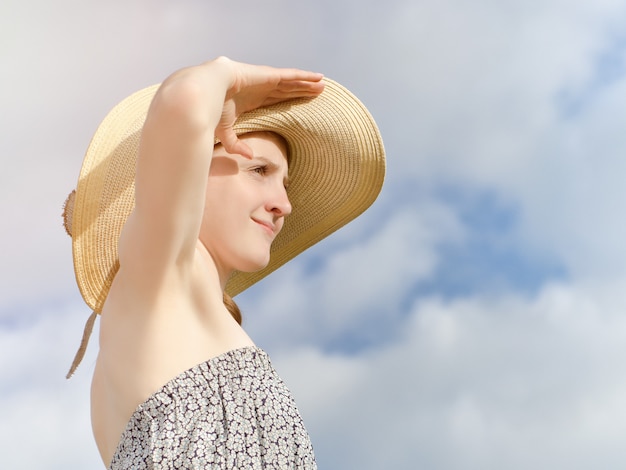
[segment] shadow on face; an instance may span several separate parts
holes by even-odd
[[[239,167],[237,161],[233,157],[229,156],[221,156],[217,155],[219,156],[214,156],[211,162],[210,171],[210,176],[223,176],[234,175],[239,171]]]
[[[214,146],[213,156],[210,169],[210,175],[215,176],[225,176],[237,173],[238,167],[236,159],[227,152],[220,142]],[[286,140],[280,135],[274,132],[268,131],[256,131],[239,135],[239,139],[243,141],[253,138],[259,138],[269,140],[275,143],[280,149],[289,164],[290,156],[289,147]]]

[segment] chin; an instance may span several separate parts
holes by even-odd
[[[236,270],[243,272],[251,273],[259,271],[265,268],[269,263],[269,256],[268,256],[261,259],[257,259],[253,260],[248,258],[247,262],[241,264],[240,268]]]

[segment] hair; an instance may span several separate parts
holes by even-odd
[[[223,294],[223,302],[225,306],[231,315],[237,322],[240,326],[242,323],[242,315],[240,310],[238,306],[232,298],[232,297],[225,292]]]
[[[225,306],[231,315],[237,322],[240,326],[242,323],[242,314],[240,309],[236,303],[231,296],[224,292],[223,295],[223,302]],[[250,133],[270,134],[272,136],[281,143],[285,150],[286,154],[287,162],[290,163],[290,148],[288,143],[286,139],[281,135],[275,132],[269,130],[267,131],[254,131]],[[222,145],[220,143],[216,145]]]

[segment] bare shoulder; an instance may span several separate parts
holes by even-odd
[[[112,286],[103,310],[100,328],[100,357],[114,375],[120,379],[120,386],[129,377],[151,389],[193,365],[233,348],[251,344],[250,339],[234,320],[224,306],[221,289],[213,277],[210,263],[197,254],[189,267],[184,269],[175,266],[161,271],[154,281],[147,282],[133,269],[128,269],[122,264]]]
[[[100,433],[116,435],[122,429],[136,407],[166,383],[187,369],[229,350],[253,344],[245,332],[232,318],[225,308],[221,298],[217,298],[207,288],[201,263],[199,270],[188,279],[171,272],[165,273],[163,285],[151,295],[136,292],[137,281],[132,278],[133,274],[121,268],[116,277],[103,311],[100,326],[100,348],[92,388],[92,410],[95,422],[97,413],[104,429],[114,429]]]

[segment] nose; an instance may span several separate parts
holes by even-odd
[[[277,217],[285,217],[289,215],[292,211],[292,207],[288,197],[287,192],[285,188],[281,186],[279,190],[274,194],[268,207],[268,210],[273,213]]]

